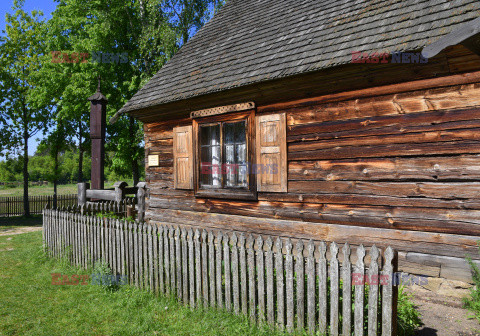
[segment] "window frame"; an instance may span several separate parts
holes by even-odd
[[[257,189],[256,175],[251,172],[256,158],[255,151],[255,110],[248,110],[240,112],[223,114],[212,116],[193,119],[193,135],[194,157],[194,192],[196,197],[232,199],[253,200],[257,200]],[[202,188],[200,182],[201,160],[200,131],[199,133],[200,126],[205,125],[241,121],[245,120],[247,124],[246,128],[247,172],[247,188]],[[223,152],[224,150],[223,125],[221,128],[220,146],[222,155],[222,165],[224,160]]]

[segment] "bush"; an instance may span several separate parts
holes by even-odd
[[[404,292],[404,286],[399,286],[398,291],[398,298],[397,319],[397,323],[398,335],[402,336],[406,336],[413,335],[414,331],[422,324],[419,313],[416,309],[412,300],[412,295]]]
[[[472,311],[475,315],[476,319],[480,322],[480,271],[479,267],[475,264],[470,256],[467,256],[466,259],[471,268],[472,272],[472,278],[474,283],[474,287],[470,290],[470,297],[464,298],[464,307]],[[480,241],[476,244],[479,245],[479,252],[480,250]]]

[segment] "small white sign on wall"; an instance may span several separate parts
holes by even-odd
[[[155,155],[148,155],[148,166],[151,167],[155,167],[159,166],[159,155],[157,154],[153,154]]]

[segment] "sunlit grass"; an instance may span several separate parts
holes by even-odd
[[[91,272],[70,267],[66,261],[47,259],[41,248],[41,231],[13,236],[0,236],[0,335],[158,335],[272,335],[279,334],[265,326],[257,327],[251,324],[247,319],[222,311],[211,309],[197,309],[193,310],[167,298],[158,298],[148,292],[142,291],[130,286],[121,286],[119,290],[113,292],[96,285],[59,286],[51,284],[51,273],[74,274],[90,274]]]

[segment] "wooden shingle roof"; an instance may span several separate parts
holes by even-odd
[[[178,52],[145,86],[136,93],[118,113],[122,113],[270,80],[323,69],[352,62],[352,51],[382,51],[386,52],[418,50],[459,28],[462,24],[480,16],[480,1],[475,0],[308,0],[228,0],[225,6],[187,43]]]

